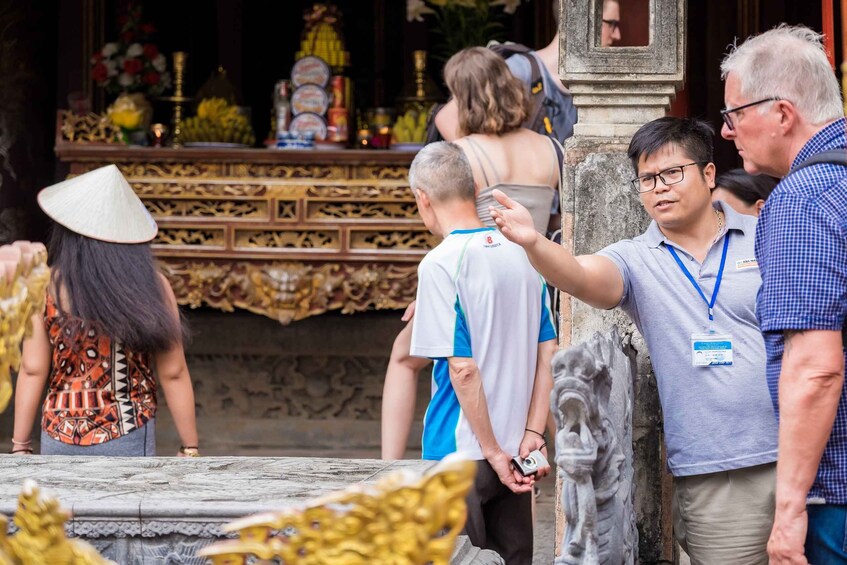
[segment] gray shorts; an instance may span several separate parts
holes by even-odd
[[[151,419],[142,427],[116,439],[95,445],[87,446],[82,446],[64,443],[53,438],[41,430],[41,444],[40,455],[94,456],[133,457],[156,456],[155,435],[155,419]]]
[[[672,506],[675,538],[690,557],[692,565],[768,565],[767,543],[772,527],[775,508],[775,462],[736,470],[684,477],[675,477]]]

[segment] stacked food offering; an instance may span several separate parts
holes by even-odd
[[[291,89],[288,81],[278,81],[274,94],[275,105],[276,147],[283,149],[300,149],[315,146],[322,148],[344,148],[349,140],[349,117],[351,113],[352,85],[345,72],[350,63],[350,53],[345,49],[341,28],[341,13],[334,5],[316,4],[304,14],[305,27],[290,78]]]

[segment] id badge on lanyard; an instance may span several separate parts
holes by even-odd
[[[731,335],[727,334],[711,333],[691,334],[691,343],[692,365],[696,367],[723,366],[731,366],[733,363],[733,344]]]
[[[708,317],[710,324],[710,330],[705,333],[695,333],[690,336],[692,367],[732,366],[733,362],[733,340],[730,334],[716,332],[713,327],[714,315],[714,306],[716,302],[722,279],[728,249],[729,233],[726,233],[724,242],[720,266],[711,300],[707,299],[702,289],[679,258],[673,247],[668,246],[669,251],[681,269],[708,307]]]

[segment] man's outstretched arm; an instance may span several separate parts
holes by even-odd
[[[527,209],[500,191],[495,189],[492,196],[506,209],[489,208],[496,224],[505,237],[523,247],[532,265],[544,278],[548,283],[594,307],[605,309],[613,308],[620,303],[624,290],[623,277],[613,261],[603,256],[591,255],[574,256],[559,244],[545,238],[534,229],[532,218]]]

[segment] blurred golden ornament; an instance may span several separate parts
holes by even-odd
[[[399,471],[390,475],[372,487],[355,486],[339,493],[320,498],[300,509],[252,515],[229,525],[224,530],[238,533],[238,539],[219,542],[202,549],[198,554],[209,558],[214,565],[243,565],[256,560],[277,560],[304,565],[361,565],[373,563],[394,563],[447,565],[454,549],[456,538],[463,528],[467,517],[466,496],[473,482],[476,471],[476,462],[449,458],[434,466],[422,477],[408,471]]]
[[[42,493],[34,481],[26,480],[18,500],[18,508],[12,521],[19,531],[8,537],[8,519],[0,514],[0,565],[38,565],[42,564],[61,565],[115,565],[110,561],[105,559],[88,543],[78,540],[70,540],[65,535],[64,525],[71,515],[60,507],[56,499]]]

